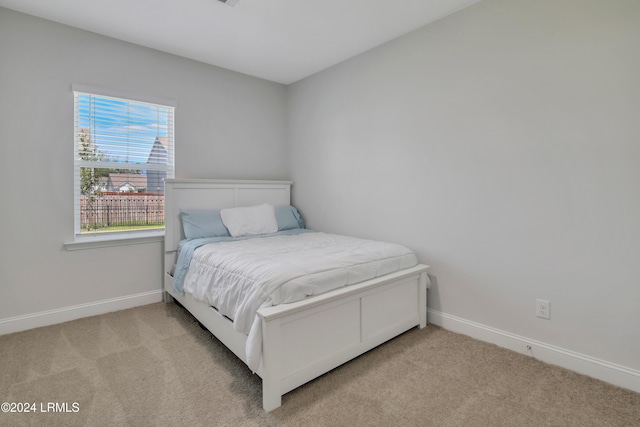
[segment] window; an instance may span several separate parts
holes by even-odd
[[[75,187],[74,208],[76,236],[88,236],[95,235],[116,237],[128,233],[164,231],[164,179],[174,177],[174,106],[171,101],[151,102],[127,99],[106,95],[92,88],[81,88],[74,85],[74,175]]]

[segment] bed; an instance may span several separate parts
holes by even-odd
[[[280,406],[284,394],[414,327],[425,328],[427,321],[426,313],[428,278],[426,265],[418,264],[294,302],[257,308],[253,321],[258,327],[259,350],[258,359],[252,355],[251,343],[257,339],[237,330],[230,318],[210,305],[195,298],[191,292],[182,292],[174,286],[177,279],[175,268],[180,244],[185,241],[181,212],[188,210],[215,210],[263,205],[282,206],[291,204],[291,181],[208,180],[191,180],[169,179],[165,183],[165,207],[164,286],[166,302],[177,301],[239,358],[262,378],[263,410],[270,411]]]

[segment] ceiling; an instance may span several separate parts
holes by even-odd
[[[319,0],[240,0],[234,8],[214,0],[0,0],[1,6],[122,40],[284,84],[289,84],[402,35],[479,1],[475,0],[347,0],[342,2]]]

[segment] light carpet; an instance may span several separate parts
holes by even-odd
[[[0,413],[0,426],[11,426],[394,426],[640,426],[640,394],[540,362],[532,358],[429,325],[424,330],[414,329],[284,396],[282,407],[266,414],[262,408],[260,379],[178,305],[158,303],[0,337],[0,402],[35,405],[36,412]]]

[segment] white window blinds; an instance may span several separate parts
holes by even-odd
[[[164,179],[174,177],[174,106],[129,100],[74,89],[74,134],[75,228],[76,234],[119,232],[164,228]]]

